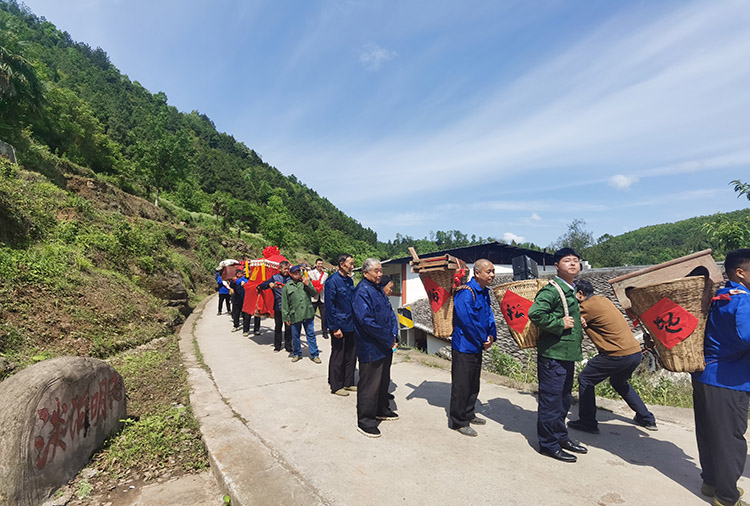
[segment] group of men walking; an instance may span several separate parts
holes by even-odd
[[[575,280],[581,269],[579,254],[568,247],[554,253],[557,276],[538,292],[527,316],[540,330],[537,350],[538,392],[537,434],[541,454],[562,462],[576,463],[578,454],[587,454],[587,448],[569,436],[568,428],[598,435],[595,386],[606,379],[635,413],[634,423],[648,430],[657,431],[656,419],[628,382],[643,356],[639,345],[622,314],[607,297],[596,295],[592,285],[584,279]],[[341,254],[335,272],[328,277],[319,258],[315,270],[304,276],[301,266],[282,262],[278,273],[257,288],[273,290],[275,320],[274,351],[281,351],[283,343],[295,363],[301,359],[301,329],[305,329],[311,360],[321,364],[313,323],[316,308],[320,310],[323,336],[332,338],[328,377],[331,394],[345,397],[356,391],[358,431],[369,437],[380,437],[379,422],[399,419],[389,402],[390,366],[398,341],[397,319],[388,299],[392,285],[378,260],[370,257],[362,265],[363,280],[355,287],[351,276],[355,266],[351,255]],[[703,483],[701,490],[719,506],[743,504],[737,482],[743,471],[748,447],[743,436],[747,428],[750,387],[750,248],[729,252],[724,265],[729,281],[714,298],[706,329],[705,346],[706,370],[693,374],[695,420]],[[454,306],[449,427],[466,436],[477,436],[474,427],[487,423],[474,412],[479,391],[483,351],[489,349],[498,336],[488,288],[495,278],[494,264],[483,258],[474,263],[474,277],[454,294]],[[580,401],[577,420],[565,421],[571,406],[575,362],[583,359],[581,345],[584,331],[600,352],[588,362],[578,377]],[[246,281],[241,270],[229,286],[234,297]],[[359,383],[355,385],[355,366],[359,359]],[[249,334],[249,316],[245,320],[245,334]]]

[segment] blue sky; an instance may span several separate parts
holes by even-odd
[[[181,111],[198,110],[287,175],[294,175],[387,241],[399,233],[422,238],[432,230],[458,229],[470,235],[532,241],[544,247],[557,239],[574,219],[584,219],[593,235],[615,235],[644,226],[749,207],[746,199],[737,199],[728,181],[750,178],[750,11],[746,0],[652,2],[372,0],[229,1],[159,0],[27,0],[25,4],[79,41],[103,48],[121,71],[153,92],[163,91]]]

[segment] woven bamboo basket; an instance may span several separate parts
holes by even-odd
[[[433,319],[433,334],[437,337],[451,337],[453,330],[453,313],[454,303],[452,294],[454,293],[454,277],[457,270],[451,269],[419,273],[420,277],[424,285],[425,278],[429,278],[434,282],[447,291],[451,295],[437,312],[432,311]]]
[[[643,313],[664,298],[668,299],[681,306],[698,319],[698,324],[694,331],[685,339],[669,349],[659,339],[653,338],[656,351],[662,365],[668,370],[675,372],[690,372],[701,371],[705,368],[704,351],[704,332],[711,298],[713,294],[713,284],[709,282],[705,276],[692,276],[647,286],[630,288],[627,292],[627,296],[631,300],[633,312],[640,318]],[[648,332],[654,332],[650,327],[651,323],[642,321]]]
[[[544,286],[548,284],[548,280],[536,279],[530,279],[505,283],[496,287],[493,291],[500,306],[507,291],[511,291],[528,300],[533,302],[538,291]],[[521,349],[537,347],[540,329],[529,320],[521,333],[508,326],[508,328],[513,338]]]

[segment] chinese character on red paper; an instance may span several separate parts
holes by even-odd
[[[667,298],[663,298],[651,307],[641,315],[641,319],[646,325],[654,336],[669,350],[684,340],[696,329],[699,320],[684,308]]]
[[[528,312],[533,302],[523,297],[512,291],[508,290],[503,297],[501,304],[501,310],[507,324],[514,330],[521,333],[529,320],[528,316]]]
[[[440,286],[429,277],[423,277],[423,283],[427,293],[430,304],[434,313],[437,313],[450,298],[450,294],[447,290]]]

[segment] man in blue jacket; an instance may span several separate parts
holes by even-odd
[[[356,355],[356,344],[354,334],[354,326],[352,308],[352,300],[354,287],[351,275],[354,268],[354,260],[350,254],[341,254],[338,258],[338,270],[325,281],[324,297],[327,330],[333,338],[331,342],[331,354],[329,362],[328,380],[332,393],[341,396],[348,396],[350,391],[356,391],[355,381]]]
[[[704,371],[693,373],[693,394],[696,435],[703,480],[701,491],[704,495],[714,496],[713,505],[718,506],[747,504],[739,498],[743,491],[737,487],[737,482],[744,470],[747,454],[747,443],[744,437],[748,424],[748,410],[750,395],[750,249],[739,249],[728,252],[724,265],[728,281],[713,299],[705,331],[704,350],[706,366]]]
[[[292,352],[292,348],[291,329],[289,325],[285,325],[282,315],[282,310],[281,306],[282,300],[282,292],[284,285],[292,278],[289,276],[290,266],[290,262],[284,260],[279,263],[279,272],[258,286],[258,292],[271,288],[274,296],[274,313],[275,323],[274,346],[274,351],[277,352],[281,351],[282,345],[282,326],[284,326],[283,340],[285,349],[290,355]]]
[[[482,362],[482,352],[490,347],[497,336],[495,319],[491,307],[488,287],[495,278],[494,264],[486,259],[478,259],[474,265],[474,277],[454,295],[454,307],[452,343],[452,363],[451,372],[452,376],[449,418],[449,426],[465,436],[477,436],[477,432],[469,424],[482,425],[487,421],[475,415],[475,404],[479,393]]]
[[[388,393],[389,367],[387,357],[395,349],[397,333],[397,321],[388,299],[379,284],[382,277],[382,268],[378,259],[368,258],[362,265],[363,279],[354,291],[353,308],[355,335],[360,372],[357,401],[358,430],[367,437],[380,438],[379,421],[390,421],[398,419],[398,415],[389,408]]]
[[[233,326],[232,333],[243,329],[240,325],[240,318],[242,311],[245,293],[244,285],[249,281],[246,277],[244,269],[236,269],[235,273],[235,277],[230,283],[230,291],[232,295],[232,310]]]
[[[218,306],[218,311],[217,315],[222,315],[222,306],[225,302],[226,306],[226,312],[231,314],[229,283],[223,280],[219,270],[215,271],[215,276],[218,286],[219,297]]]

